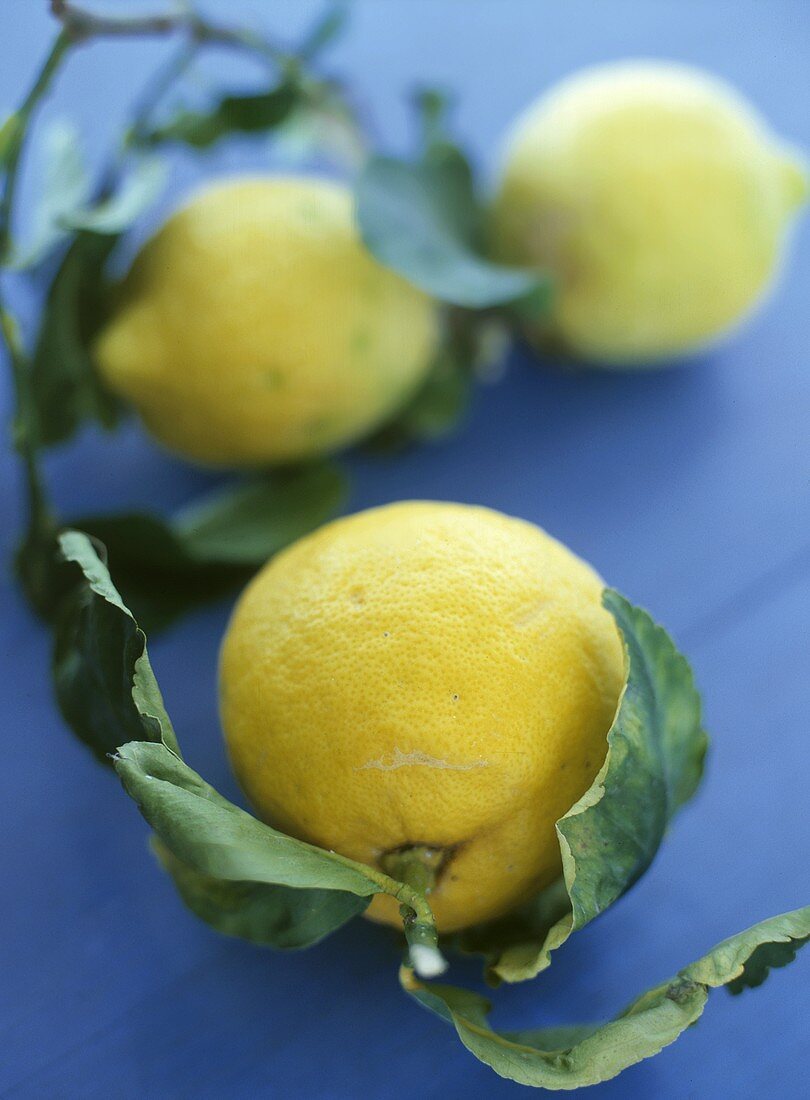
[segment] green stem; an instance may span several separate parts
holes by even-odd
[[[37,463],[38,439],[38,427],[28,373],[28,364],[19,334],[19,327],[14,317],[0,300],[0,330],[8,352],[14,383],[16,406],[13,423],[13,441],[15,449],[23,461],[30,505],[32,526],[43,526],[52,523],[51,510],[41,480]]]
[[[187,22],[187,17],[180,13],[175,14],[119,17],[102,15],[89,12],[66,0],[51,0],[51,13],[61,21],[65,29],[75,41],[95,36],[142,35],[160,35],[173,31],[180,21]]]
[[[441,848],[424,845],[412,845],[387,852],[380,858],[380,865],[386,874],[426,896],[433,890],[446,857],[445,851]]]
[[[30,362],[25,350],[17,321],[0,296],[0,333],[7,350],[13,378],[15,407],[12,425],[13,446],[22,461],[28,508],[28,526],[23,546],[45,547],[56,531],[56,519],[39,469],[40,427],[30,375]],[[0,264],[5,260],[12,248],[13,217],[22,156],[29,131],[30,120],[49,89],[56,74],[72,45],[70,36],[63,30],[56,38],[39,73],[15,116],[15,127],[5,161],[3,188],[0,198]],[[29,566],[33,575],[23,582],[30,597],[41,612],[43,608],[34,593],[39,589],[41,577],[51,575],[47,561],[34,551],[31,556],[37,561]],[[34,572],[42,575],[34,579]]]
[[[13,377],[16,404],[13,425],[14,446],[23,461],[29,501],[29,531],[45,531],[53,526],[53,517],[38,468],[39,428],[29,374],[29,364],[16,319],[0,298],[0,331],[7,349]],[[57,37],[40,71],[17,113],[15,129],[6,159],[2,196],[0,200],[0,264],[10,251],[14,205],[22,155],[28,134],[30,119],[49,88],[55,75],[71,46],[70,37],[63,31]]]
[[[19,579],[31,605],[40,616],[47,617],[52,613],[60,582],[55,557],[55,541],[57,521],[43,483],[38,463],[39,425],[31,390],[28,361],[23,348],[16,319],[0,300],[0,333],[7,349],[14,383],[15,409],[12,423],[13,445],[21,460],[26,490],[27,516],[26,531],[15,557],[15,564]]]
[[[0,203],[0,263],[6,257],[10,246],[12,214],[19,172],[20,160],[27,136],[28,124],[31,116],[48,89],[65,55],[71,47],[72,43],[69,35],[63,31],[57,37],[31,89],[16,114],[15,129],[6,158],[4,186]]]
[[[223,46],[258,54],[271,63],[298,68],[298,59],[293,53],[270,42],[263,37],[248,30],[212,25],[196,17],[192,20],[192,32],[199,42]]]
[[[438,935],[433,914],[423,889],[415,887],[367,864],[359,864],[350,858],[331,851],[331,858],[355,871],[359,871],[378,886],[379,892],[391,896],[400,903],[400,913],[403,919],[405,936],[408,943],[411,967],[420,977],[427,978],[435,977],[446,969],[447,963],[438,948]],[[442,850],[410,848],[383,855],[381,862],[385,867],[395,867],[408,876],[419,860],[409,860],[406,855],[411,852]]]
[[[397,887],[392,893],[400,903],[400,914],[402,919],[412,967],[420,977],[429,978],[439,975],[446,969],[446,963],[438,947],[438,934],[427,896],[435,886],[437,877],[445,858],[445,853],[440,849],[423,846],[413,846],[388,853],[381,860],[387,879]]]
[[[192,10],[181,10],[158,15],[136,16],[103,15],[89,11],[67,0],[51,0],[51,13],[61,21],[66,33],[74,43],[102,37],[142,37],[170,35],[177,32],[185,32],[199,44],[218,45],[259,54],[275,63],[286,64],[294,60],[294,55],[252,32],[211,22]]]
[[[133,111],[132,120],[125,138],[124,145],[125,149],[142,143],[149,131],[149,125],[151,117],[174,84],[187,70],[198,54],[201,44],[197,38],[190,38],[182,44],[162,68],[157,71],[152,80],[143,92]]]

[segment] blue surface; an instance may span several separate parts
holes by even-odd
[[[515,357],[505,380],[479,397],[466,429],[450,442],[386,462],[355,461],[355,509],[404,496],[480,502],[539,522],[595,564],[607,579],[666,623],[694,662],[714,743],[704,791],[678,822],[650,875],[613,911],[574,939],[540,981],[499,992],[496,1022],[512,1027],[598,1018],[755,920],[810,901],[807,743],[810,550],[808,543],[810,223],[805,218],[784,280],[766,311],[724,348],[680,369],[645,377],[564,376]],[[219,938],[187,914],[145,848],[146,827],[117,785],[65,732],[45,689],[49,646],[4,575],[0,632],[5,740],[0,776],[4,826],[0,873],[5,889],[0,996],[0,1093],[14,1098],[423,1097],[518,1096],[519,1088],[494,1076],[464,1051],[450,1030],[408,1001],[396,987],[396,952],[387,932],[358,921],[313,951],[285,957]],[[460,92],[459,126],[485,167],[492,167],[497,136],[540,87],[573,68],[599,60],[634,55],[666,56],[705,65],[739,85],[785,135],[810,148],[810,7],[805,1],[665,0],[368,0],[357,3],[352,30],[334,52],[335,67],[351,75],[389,145],[400,146],[409,134],[402,93],[415,81],[446,83]],[[603,1097],[807,1097],[809,954],[739,999],[715,993],[700,1024],[665,1053],[588,1094]],[[64,510],[149,504],[170,508],[204,489],[205,475],[165,458],[133,426],[111,441],[90,433],[49,460],[49,472]],[[224,606],[193,616],[151,646],[153,661],[188,760],[224,792],[235,796],[217,728],[214,685],[216,651],[228,609]],[[164,50],[154,44],[92,46],[58,81],[56,111],[79,119],[94,156],[106,146],[126,101]],[[16,104],[50,38],[44,1],[4,0],[0,112]],[[248,13],[285,31],[304,25],[315,4],[214,3],[235,19]],[[174,197],[195,175],[262,160],[262,153],[239,146],[196,164],[178,157],[172,183]],[[4,559],[19,525],[18,472],[5,452],[0,483]]]

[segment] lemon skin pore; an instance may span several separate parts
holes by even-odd
[[[613,619],[601,605],[602,583],[592,569],[535,526],[481,507],[406,501],[333,522],[274,558],[249,586],[234,613],[221,649],[221,717],[234,772],[260,815],[284,831],[379,868],[396,849],[424,846],[441,852],[441,872],[430,899],[441,931],[452,931],[502,914],[560,875],[560,855],[554,824],[589,786],[604,759],[607,735],[624,681],[624,653]],[[368,915],[401,925],[395,901],[375,897]]]

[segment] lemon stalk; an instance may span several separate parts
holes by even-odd
[[[381,893],[388,895],[401,904],[399,910],[409,951],[410,966],[420,978],[428,979],[438,976],[447,969],[447,963],[438,947],[438,934],[433,913],[427,898],[443,860],[441,850],[414,847],[387,854],[382,859],[383,871],[367,865],[362,868],[364,874],[378,884]],[[333,859],[353,867],[357,866],[354,861],[331,850]],[[431,870],[431,861],[435,856],[439,856]]]
[[[438,948],[438,936],[432,912],[426,898],[434,887],[444,860],[444,853],[439,849],[422,846],[414,846],[388,853],[380,859],[382,866],[389,876],[403,885],[394,895],[400,903],[400,912],[409,949],[409,956],[412,969],[422,978],[436,977],[447,969],[447,963]]]

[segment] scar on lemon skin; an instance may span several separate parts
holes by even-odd
[[[355,770],[361,771],[371,769],[376,769],[382,771],[392,771],[403,767],[418,766],[457,771],[466,771],[489,766],[489,762],[484,760],[478,760],[466,763],[454,763],[431,756],[426,753],[419,751],[404,752],[396,746],[392,753],[375,760],[368,761]]]

